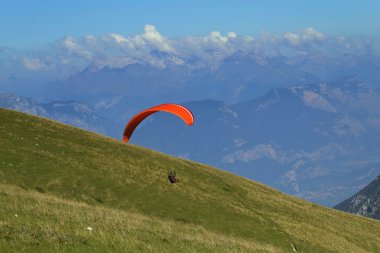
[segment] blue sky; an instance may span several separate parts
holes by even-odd
[[[215,30],[219,31],[223,34],[232,31],[240,35],[253,35],[263,32],[279,33],[299,30],[310,27],[327,34],[344,35],[369,35],[380,41],[380,1],[374,0],[356,1],[352,0],[318,1],[311,0],[251,1],[246,0],[222,1],[200,1],[196,0],[188,1],[150,1],[142,0],[138,1],[96,0],[66,0],[62,1],[42,0],[2,0],[0,4],[0,46],[5,46],[17,48],[27,48],[43,45],[68,35],[77,36],[89,34],[96,35],[111,33],[128,35],[141,33],[145,24],[153,24],[164,35],[170,37],[192,36],[203,35]]]

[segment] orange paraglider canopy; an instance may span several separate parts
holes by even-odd
[[[123,139],[123,143],[127,143],[128,142],[136,127],[146,118],[152,114],[161,111],[171,113],[181,118],[188,125],[192,125],[194,122],[194,118],[192,114],[188,109],[183,106],[176,104],[161,104],[145,110],[141,112],[136,115],[129,121],[124,130]]]

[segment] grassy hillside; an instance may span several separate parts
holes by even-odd
[[[56,251],[79,252],[184,252],[277,252],[281,250],[269,244],[260,243],[253,240],[246,240],[208,231],[200,226],[189,224],[180,224],[176,222],[142,214],[109,208],[97,205],[92,205],[60,198],[47,194],[24,190],[18,187],[6,185],[0,185],[0,199],[2,206],[0,213],[1,220],[0,227],[0,252],[49,252]],[[87,230],[91,224],[92,231]]]
[[[178,159],[132,145],[124,145],[120,142],[91,133],[43,119],[7,110],[0,109],[0,247],[18,252],[23,249],[27,252],[48,249],[45,251],[112,252],[138,251],[157,252],[222,252],[240,251],[253,252],[293,252],[293,246],[300,252],[380,252],[380,222],[321,207],[281,193],[265,186],[201,164]],[[167,170],[175,170],[181,181],[173,186],[167,180]],[[86,230],[87,225],[95,228],[90,232]]]

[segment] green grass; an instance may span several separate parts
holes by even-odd
[[[11,111],[0,109],[0,244],[3,249],[28,252],[35,251],[100,252],[224,252],[292,252],[292,244],[301,252],[380,252],[380,222],[322,207],[281,193],[266,186],[205,165],[175,158],[132,145],[125,145],[117,141],[51,121]],[[176,170],[180,183],[171,186],[167,179],[167,170]],[[94,226],[93,233],[86,230],[86,226]]]
[[[254,251],[265,252],[281,252],[271,245],[255,242],[251,240],[245,240],[211,232],[200,226],[189,224],[179,224],[173,221],[105,207],[97,205],[90,205],[82,202],[67,200],[53,196],[31,191],[26,191],[18,187],[6,185],[0,185],[0,199],[2,207],[0,214],[2,218],[0,225],[0,252],[48,252],[55,251],[80,252],[182,252],[250,252]],[[86,230],[91,225],[92,231]]]

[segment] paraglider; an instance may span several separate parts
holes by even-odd
[[[194,118],[192,114],[188,109],[183,106],[176,104],[162,104],[150,108],[145,110],[141,112],[136,115],[129,121],[124,130],[123,139],[123,143],[127,143],[130,139],[136,127],[146,118],[152,114],[161,111],[167,112],[175,115],[179,117],[188,125],[192,125],[194,122]]]

